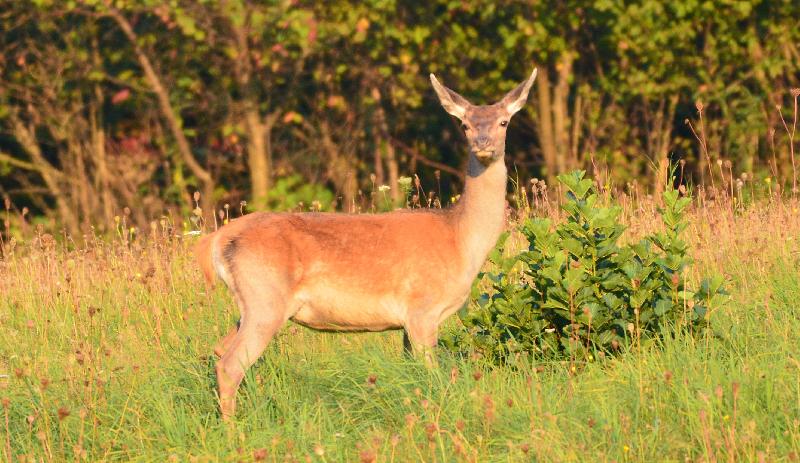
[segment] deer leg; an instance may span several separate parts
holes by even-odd
[[[404,344],[407,351],[410,350],[415,357],[422,358],[427,368],[435,368],[438,364],[435,354],[434,348],[436,347],[438,339],[438,323],[429,320],[421,319],[412,319],[405,325]]]
[[[223,357],[224,353],[228,351],[235,336],[239,330],[239,326],[237,322],[237,325],[230,329],[228,333],[222,338],[214,348],[214,352],[217,357]]]
[[[238,287],[237,294],[243,316],[241,325],[231,341],[226,351],[217,362],[216,369],[219,392],[220,407],[223,419],[227,421],[234,416],[236,392],[248,369],[257,361],[272,338],[287,320],[286,305],[277,295],[280,293],[262,285],[247,285],[243,284]]]

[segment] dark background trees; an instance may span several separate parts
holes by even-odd
[[[305,208],[360,210],[403,201],[406,176],[420,175],[422,189],[447,198],[460,190],[464,148],[457,124],[441,111],[428,84],[430,71],[477,103],[489,102],[537,66],[540,74],[527,108],[514,120],[506,157],[520,178],[547,178],[576,167],[608,169],[620,185],[634,180],[648,187],[663,177],[665,160],[686,159],[687,176],[697,183],[713,181],[717,161],[730,161],[731,172],[770,175],[790,187],[794,173],[788,136],[779,117],[782,110],[791,130],[795,86],[800,88],[800,4],[794,1],[569,1],[563,2],[417,1],[323,2],[283,1],[0,1],[0,194],[9,197],[17,212],[23,207],[74,234],[110,224],[127,209],[128,219],[142,226],[164,214],[188,214],[196,205],[191,197],[196,190],[207,214],[227,203],[236,209],[244,199],[251,209],[288,207],[302,201]],[[700,150],[686,119],[699,124],[697,102],[701,103],[708,156]]]

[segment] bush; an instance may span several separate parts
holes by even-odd
[[[724,303],[723,279],[718,276],[703,280],[697,290],[688,289],[684,274],[691,261],[681,234],[685,228],[684,213],[691,200],[670,189],[663,194],[664,208],[659,210],[665,230],[646,237],[637,243],[621,246],[617,243],[626,228],[617,221],[622,208],[617,206],[601,207],[592,181],[584,178],[586,172],[580,171],[558,177],[567,190],[564,208],[568,215],[565,222],[554,227],[550,219],[540,218],[527,219],[519,229],[529,242],[529,248],[511,257],[503,256],[508,233],[502,236],[497,248],[490,255],[493,271],[481,274],[473,288],[473,305],[459,314],[464,327],[442,340],[450,349],[462,352],[475,351],[494,361],[506,361],[518,354],[534,354],[551,358],[575,358],[587,356],[593,352],[613,353],[634,341],[646,343],[679,330],[697,332],[706,326],[709,309]],[[490,292],[482,292],[478,288],[485,277],[491,284]]]
[[[300,175],[293,174],[288,176],[277,179],[267,195],[267,210],[274,211],[295,211],[302,210],[325,211],[330,210],[332,202],[335,199],[334,194],[324,187],[320,185],[312,183],[306,183]]]

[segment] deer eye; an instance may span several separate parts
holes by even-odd
[[[461,127],[464,131],[470,130],[469,129],[469,128],[466,124],[462,124]]]
[[[504,120],[500,122],[500,126],[503,126],[504,127],[508,125],[508,121],[506,120]]]

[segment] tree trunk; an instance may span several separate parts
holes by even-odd
[[[11,116],[13,135],[30,157],[31,161],[30,166],[40,173],[45,184],[53,196],[59,214],[68,233],[76,237],[80,232],[79,220],[75,212],[70,206],[61,183],[63,175],[48,162],[44,157],[33,133],[33,128],[28,128],[15,116]]]
[[[399,168],[395,149],[392,143],[385,112],[382,105],[382,98],[380,90],[376,87],[372,88],[372,96],[376,101],[376,108],[374,114],[375,122],[376,148],[379,154],[376,157],[376,164],[380,155],[381,160],[385,158],[388,170],[388,178],[392,203],[396,206],[400,195],[398,179],[399,177]]]
[[[267,202],[267,196],[270,189],[270,161],[267,156],[265,142],[266,137],[265,133],[266,129],[265,125],[261,121],[256,107],[251,107],[245,110],[245,124],[248,134],[247,152],[251,183],[251,203],[256,210],[261,210],[265,209]]]
[[[120,11],[112,7],[108,10],[110,16],[119,26],[131,43],[137,59],[144,72],[147,81],[157,98],[161,112],[166,120],[171,133],[175,140],[180,156],[191,172],[200,182],[202,191],[201,202],[204,214],[208,220],[208,212],[214,213],[214,181],[209,172],[200,165],[194,156],[187,138],[183,132],[181,120],[171,104],[168,92],[164,86],[161,78],[155,70],[147,54],[139,47],[136,34],[128,20],[124,17]]]
[[[544,162],[544,173],[551,184],[554,179],[557,169],[557,155],[553,133],[552,109],[548,71],[545,67],[538,75],[536,80],[538,101],[537,121],[537,125]]]
[[[555,145],[558,173],[563,173],[572,168],[572,161],[570,160],[569,137],[568,99],[569,95],[569,77],[571,73],[573,59],[570,53],[565,53],[557,65],[558,76],[558,80],[553,91],[552,106],[553,116],[553,138]]]
[[[546,67],[538,76],[537,81],[538,105],[537,124],[545,166],[545,174],[548,180],[552,182],[557,174],[562,173],[573,167],[574,162],[570,143],[571,137],[577,144],[577,133],[570,133],[569,106],[569,79],[574,59],[571,53],[564,53],[556,64],[557,76],[557,81],[552,85]],[[575,107],[576,112],[581,108]]]

